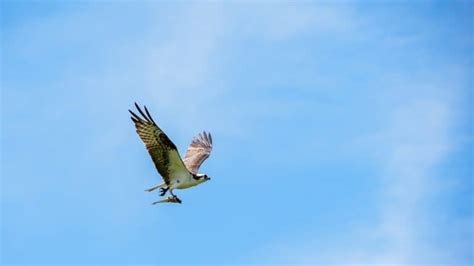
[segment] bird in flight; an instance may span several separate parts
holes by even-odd
[[[167,199],[153,202],[152,204],[163,202],[175,202],[179,203],[183,202],[173,193],[173,189],[183,189],[190,188],[210,180],[206,174],[198,173],[199,168],[204,161],[209,157],[212,150],[212,138],[210,133],[203,132],[194,138],[188,148],[183,161],[175,145],[154,121],[145,105],[144,108],[145,112],[135,103],[137,109],[141,116],[136,114],[130,110],[131,118],[135,125],[136,131],[143,142],[148,151],[157,170],[162,177],[164,182],[145,190],[145,191],[150,192],[160,188],[160,196],[164,196],[168,190],[171,196]]]

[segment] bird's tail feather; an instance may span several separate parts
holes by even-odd
[[[162,184],[159,184],[150,188],[146,189],[145,191],[147,192],[151,192],[159,188],[165,187],[167,185],[164,183],[160,183]]]

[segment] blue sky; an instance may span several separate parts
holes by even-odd
[[[241,3],[101,2],[1,2],[1,84],[2,90],[1,163],[1,255],[2,263],[119,264],[330,264],[461,265],[473,262],[473,139],[472,118],[474,5],[468,1],[360,2]],[[193,189],[177,191],[184,204],[150,205],[159,196],[142,191],[160,180],[126,112],[136,102],[147,105],[152,115],[183,153],[193,136],[205,129],[213,133],[214,151],[201,170],[211,176],[213,180]]]

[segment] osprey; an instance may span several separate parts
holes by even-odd
[[[164,196],[168,190],[171,196],[166,200],[156,201],[151,204],[162,202],[182,202],[173,192],[174,189],[184,189],[189,188],[210,180],[210,178],[205,174],[198,173],[199,166],[210,156],[212,148],[212,138],[210,134],[205,132],[201,133],[193,139],[187,150],[183,161],[181,158],[174,143],[168,137],[158,126],[153,119],[144,105],[145,114],[135,102],[136,107],[141,117],[130,110],[131,118],[135,125],[136,131],[146,147],[158,172],[162,177],[164,182],[144,191],[150,192],[160,188],[160,196]]]

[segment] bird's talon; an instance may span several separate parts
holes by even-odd
[[[168,190],[169,189],[161,188],[160,189],[160,196],[164,196]]]

